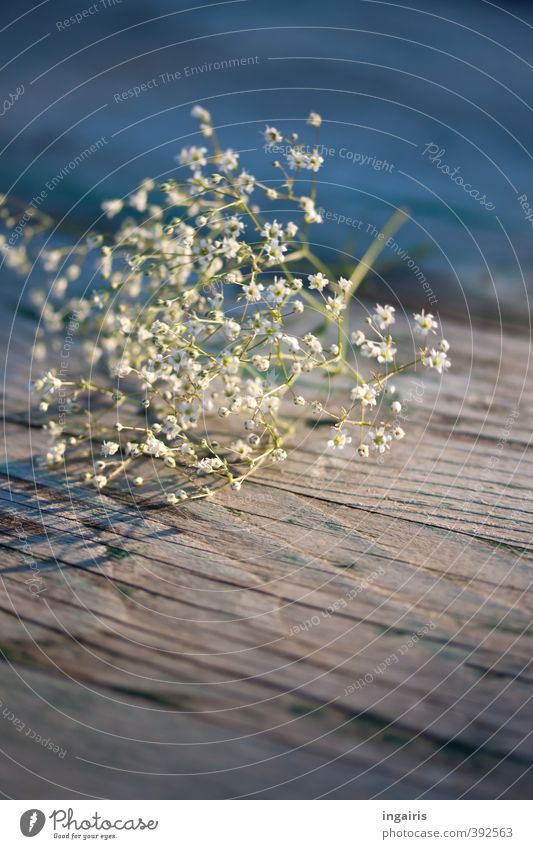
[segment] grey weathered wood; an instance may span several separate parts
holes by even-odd
[[[15,797],[101,796],[132,797],[315,797],[525,797],[531,793],[532,593],[531,396],[528,337],[489,326],[471,328],[447,321],[446,334],[452,344],[453,369],[442,385],[424,373],[421,399],[413,404],[407,437],[382,464],[323,458],[324,430],[302,427],[294,437],[295,450],[284,468],[266,467],[239,494],[224,492],[212,501],[148,511],[115,492],[101,495],[58,473],[34,469],[34,458],[43,436],[25,424],[30,327],[21,322],[7,357],[10,379],[6,402],[6,456],[0,505],[2,527],[0,617],[3,669],[0,699],[21,721],[69,751],[63,759],[47,751],[3,718],[0,790]],[[37,597],[29,592],[28,550],[41,573],[45,590]],[[365,686],[349,687],[395,654],[400,658]],[[427,622],[435,626],[402,656],[399,647]],[[520,411],[508,435],[501,439],[506,419],[514,409]]]

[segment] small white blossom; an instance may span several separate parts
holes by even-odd
[[[389,326],[395,322],[394,312],[395,314],[395,308],[389,305],[382,306],[376,303],[376,312],[373,317],[374,320],[380,329],[383,330],[387,329]]]
[[[217,162],[218,162],[219,169],[225,173],[228,173],[236,169],[238,165],[239,154],[231,149],[227,149],[219,155]]]
[[[287,162],[291,170],[306,169],[309,167],[309,156],[300,148],[291,148],[286,155]]]
[[[338,296],[333,297],[329,296],[327,298],[326,310],[332,314],[333,318],[337,319],[340,315],[342,311],[346,309],[346,303],[342,297]]]
[[[283,140],[283,136],[276,128],[272,126],[266,125],[265,129],[263,133],[266,144],[269,146],[279,143]]]
[[[351,333],[350,340],[354,345],[360,346],[364,344],[366,340],[365,334],[359,330]]]
[[[166,455],[168,451],[167,445],[159,440],[152,434],[150,434],[142,446],[144,453],[157,457],[162,457]]]
[[[332,437],[328,441],[328,447],[341,450],[345,448],[344,447],[352,442],[352,438],[347,434],[345,430],[341,429],[333,428],[332,431]]]
[[[295,337],[287,335],[283,335],[282,340],[292,353],[299,352],[300,348],[299,340]]]
[[[251,447],[242,440],[237,440],[230,445],[231,450],[237,455],[242,458],[246,458],[251,452]]]
[[[317,290],[322,292],[325,287],[329,284],[329,281],[321,271],[317,273],[308,276],[309,288],[313,290]]]
[[[256,303],[260,301],[262,296],[261,294],[264,289],[264,286],[255,282],[251,282],[248,284],[243,286],[242,290],[246,300],[252,303]]]
[[[352,400],[361,402],[364,407],[368,406],[372,407],[376,405],[376,401],[377,393],[375,389],[367,384],[361,384],[352,389],[351,394]]]
[[[379,363],[386,363],[393,362],[395,356],[397,352],[397,349],[392,341],[389,337],[386,341],[380,342],[375,349],[376,353],[372,356],[376,356]]]
[[[310,112],[307,122],[310,126],[312,126],[316,128],[320,127],[322,123],[322,119],[321,115],[315,112]]]
[[[307,169],[312,171],[316,173],[320,170],[320,168],[324,162],[324,158],[315,151],[307,157],[307,163],[306,165]]]
[[[199,120],[203,123],[208,124],[211,122],[211,116],[208,110],[200,105],[195,105],[191,110],[191,116]]]
[[[104,441],[102,445],[102,452],[104,456],[111,456],[117,453],[120,447],[118,443],[110,441]]]
[[[424,310],[419,313],[414,314],[415,326],[415,330],[425,336],[427,336],[430,331],[435,332],[438,326],[438,324],[431,313],[426,314]]]
[[[206,158],[208,151],[206,147],[200,147],[192,146],[187,148],[183,148],[180,153],[176,158],[181,165],[188,166],[191,170],[195,171],[200,167],[205,167],[207,164],[207,158]]]
[[[104,211],[108,220],[113,218],[122,211],[124,204],[122,200],[118,199],[111,200],[105,201],[101,204],[101,207]]]
[[[442,375],[444,371],[448,369],[451,365],[451,363],[444,351],[440,351],[432,349],[423,357],[422,361],[425,366],[435,369],[438,373]]]
[[[392,437],[385,430],[383,427],[379,427],[374,431],[369,431],[368,436],[371,441],[371,447],[379,453],[383,453],[387,450],[390,450],[390,444]]]

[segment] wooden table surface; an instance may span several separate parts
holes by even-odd
[[[43,435],[27,425],[27,382],[33,333],[29,320],[18,317],[6,357],[6,459],[2,469],[1,522],[0,642],[3,658],[0,680],[0,792],[16,798],[458,798],[526,798],[532,793],[532,631],[533,519],[531,433],[533,407],[528,333],[491,325],[445,322],[454,366],[442,384],[428,373],[404,380],[403,391],[411,399],[406,439],[380,464],[324,455],[324,431],[302,426],[285,468],[266,467],[240,492],[176,508],[142,510],[114,493],[100,494],[34,465]]]

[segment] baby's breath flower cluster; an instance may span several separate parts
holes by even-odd
[[[37,297],[48,334],[63,334],[67,315],[75,313],[82,359],[79,378],[56,367],[32,383],[41,411],[51,417],[44,426],[50,442],[41,461],[50,467],[75,458],[90,463],[84,477],[100,491],[119,478],[136,487],[145,487],[146,470],[157,472],[170,504],[205,496],[225,485],[237,490],[262,463],[282,463],[287,457],[287,439],[304,408],[334,424],[324,449],[338,451],[353,445],[355,458],[388,451],[394,441],[405,437],[399,419],[402,408],[391,379],[407,369],[422,365],[442,375],[449,366],[447,341],[436,340],[437,320],[423,311],[414,315],[414,329],[420,333],[420,344],[407,362],[401,362],[391,333],[395,320],[395,307],[378,304],[363,330],[350,330],[350,302],[362,278],[359,264],[351,276],[335,278],[310,248],[307,228],[322,221],[316,206],[316,175],[323,163],[318,142],[322,118],[313,112],[307,121],[315,135],[315,144],[302,145],[295,133],[286,138],[277,128],[268,125],[263,133],[267,147],[286,141],[286,163],[274,162],[275,179],[262,183],[240,166],[238,151],[221,148],[209,112],[199,105],[192,112],[200,122],[201,143],[181,149],[176,178],[159,185],[148,179],[126,200],[114,199],[102,204],[106,219],[124,215],[113,237],[93,236],[74,248],[55,248],[41,252],[45,270],[54,275],[52,298]],[[87,296],[70,296],[68,291],[96,250],[102,283]],[[344,405],[322,404],[319,387],[339,376],[350,379],[351,389]],[[5,238],[1,247],[11,264],[27,268],[26,247],[16,246],[16,258]],[[268,214],[269,201],[293,214],[276,217]],[[360,357],[369,360],[365,374],[361,371]]]

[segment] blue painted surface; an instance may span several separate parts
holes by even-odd
[[[9,22],[31,8],[31,3],[9,11],[1,34],[3,59],[11,63],[1,72],[4,97],[24,85],[24,93],[2,117],[1,187],[29,200],[74,158],[102,136],[106,144],[63,178],[46,199],[46,210],[67,220],[69,226],[90,226],[104,197],[127,194],[142,177],[177,173],[173,157],[183,143],[196,138],[189,105],[199,100],[212,111],[223,142],[240,150],[251,149],[246,165],[264,180],[275,176],[259,135],[266,121],[304,130],[307,113],[313,108],[324,115],[322,143],[330,149],[322,177],[321,204],[333,214],[323,230],[316,230],[325,255],[332,249],[360,253],[371,239],[370,227],[383,225],[393,208],[408,206],[412,219],[396,238],[401,249],[422,262],[440,292],[460,309],[466,304],[500,306],[514,314],[524,314],[533,258],[533,229],[518,198],[525,194],[533,207],[533,100],[532,96],[533,14],[530,3],[446,2],[418,2],[418,11],[391,3],[338,0],[329,3],[239,2],[208,5],[165,0],[108,2],[83,16],[93,3],[46,2],[10,26]],[[471,197],[423,152],[429,143],[444,151],[437,159],[465,180],[494,210]],[[416,296],[417,282],[390,250],[383,258],[398,268],[390,279]],[[217,69],[214,63],[257,56],[239,67]],[[360,227],[335,224],[334,214],[362,221]],[[136,86],[145,88],[138,96],[123,94]],[[83,20],[63,23],[79,13]],[[39,38],[39,44],[14,58]]]

